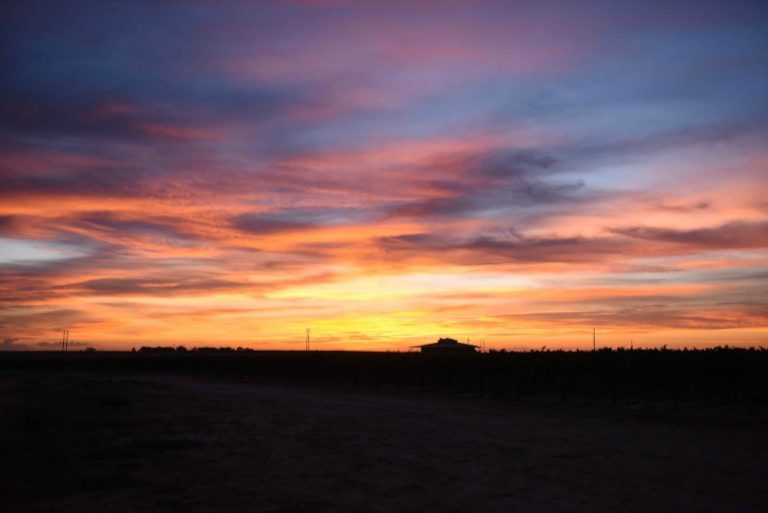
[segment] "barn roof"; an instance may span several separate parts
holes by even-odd
[[[454,339],[448,338],[440,338],[437,342],[433,343],[426,344],[414,346],[411,347],[418,348],[428,348],[451,349],[460,349],[477,348],[478,346],[470,344],[461,343]]]

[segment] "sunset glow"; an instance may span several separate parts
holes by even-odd
[[[401,350],[445,336],[498,348],[592,348],[592,328],[597,328],[599,345],[657,347],[768,346],[768,10],[763,2],[559,2],[511,2],[289,1],[147,2],[12,2],[3,8],[0,174],[0,338],[5,349],[52,349],[67,328],[74,343],[99,349],[127,349],[144,345],[239,346],[260,349],[303,349],[305,328],[311,328],[314,349]]]

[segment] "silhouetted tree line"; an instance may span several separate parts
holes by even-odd
[[[139,352],[146,353],[161,353],[184,352],[217,353],[246,352],[254,352],[254,350],[252,349],[240,347],[235,348],[229,347],[195,347],[188,349],[185,346],[181,345],[176,347],[164,346],[157,346],[153,347],[149,346],[144,346],[140,347]]]
[[[641,350],[557,351],[547,350],[520,352],[495,351],[458,356],[411,353],[256,351],[240,348],[197,347],[189,349],[178,347],[143,347],[134,353],[112,352],[78,353],[0,353],[0,368],[61,368],[64,359],[68,369],[89,369],[106,372],[169,372],[240,377],[256,381],[296,382],[358,388],[390,388],[404,391],[473,394],[482,397],[513,399],[545,395],[559,398],[563,402],[594,400],[613,403],[629,403],[637,401],[665,401],[672,405],[694,401],[752,406],[768,404],[768,349],[724,347],[690,350],[646,349]]]

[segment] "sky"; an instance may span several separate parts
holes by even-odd
[[[312,349],[399,350],[447,336],[497,349],[591,349],[594,327],[598,346],[673,347],[768,346],[768,30],[766,2],[724,1],[284,1],[21,1],[3,2],[0,15],[0,349],[51,349],[69,328],[73,348],[124,349],[146,345],[239,346],[260,349],[303,349],[309,327]]]

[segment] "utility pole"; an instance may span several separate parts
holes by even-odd
[[[309,351],[310,345],[310,328],[306,328],[305,351]]]
[[[593,329],[593,351],[597,350],[596,349],[596,331],[594,327]]]
[[[66,330],[62,330],[62,352],[67,352],[68,350],[69,334],[69,330],[64,329]]]

